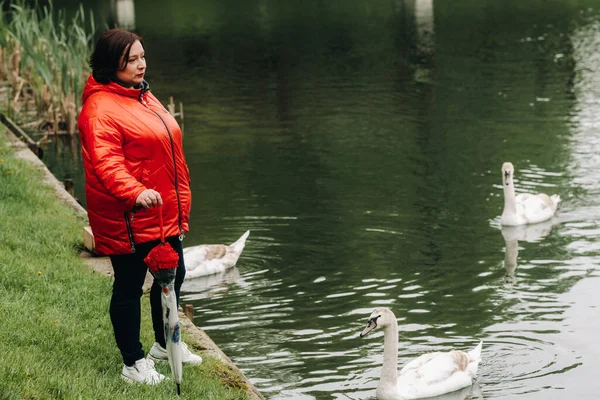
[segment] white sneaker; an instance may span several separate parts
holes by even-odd
[[[128,366],[124,365],[121,376],[125,381],[133,383],[142,383],[150,385],[155,385],[161,382],[165,377],[165,376],[157,372],[154,367],[154,362],[145,358],[137,360],[133,366]]]
[[[187,345],[183,342],[181,342],[182,350],[182,362],[187,364],[198,365],[202,363],[202,358],[198,355],[191,353]],[[149,358],[150,358],[156,361],[168,361],[168,355],[166,349],[162,347],[159,343],[155,342],[148,354]]]

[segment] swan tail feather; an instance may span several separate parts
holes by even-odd
[[[555,194],[551,196],[550,197],[554,205],[557,206],[558,204],[561,200],[559,195]]]
[[[482,346],[483,342],[481,340],[478,345],[470,351],[467,353],[471,361],[479,361],[481,357]]]
[[[250,230],[248,230],[237,240],[228,247],[235,249],[234,250],[239,253],[244,249],[246,240],[249,236]]]

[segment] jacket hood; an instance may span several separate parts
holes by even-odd
[[[126,88],[113,81],[107,84],[98,83],[91,74],[87,81],[82,97],[82,103],[85,103],[88,98],[94,93],[102,91],[111,92],[125,96],[139,99],[144,92],[149,91],[149,84],[145,80],[136,88]]]

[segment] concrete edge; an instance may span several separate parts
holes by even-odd
[[[200,350],[200,354],[206,354],[217,358],[229,367],[243,381],[246,386],[246,392],[250,398],[258,400],[264,400],[264,398],[260,393],[243,373],[220,348],[216,345],[204,331],[196,326],[184,313],[179,312],[180,321],[184,330],[194,341],[188,343],[194,348]],[[8,145],[14,149],[15,156],[28,162],[42,171],[44,175],[43,181],[52,187],[59,199],[74,209],[77,215],[87,220],[87,212],[66,190],[63,184],[59,181],[39,158],[31,151],[27,145],[20,140],[7,128],[5,134]],[[108,257],[95,257],[91,253],[83,251],[80,255],[84,262],[93,270],[101,274],[112,278],[113,274],[112,267]],[[148,272],[144,285],[144,292],[149,291],[152,281],[152,276]]]

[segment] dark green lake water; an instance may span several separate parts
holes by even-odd
[[[476,399],[598,399],[600,279],[600,226],[598,222],[600,186],[600,4],[594,1],[491,0],[327,1],[219,0],[164,2],[154,0],[135,4],[136,30],[145,37],[150,87],[165,104],[171,96],[185,105],[184,145],[192,176],[193,201],[191,230],[183,245],[232,242],[248,228],[252,231],[237,267],[227,274],[185,282],[182,302],[195,304],[195,320],[269,399],[364,399],[374,397],[382,359],[382,336],[357,338],[371,312],[377,305],[391,307],[400,321],[400,364],[424,352],[473,347],[481,338],[484,342]],[[517,191],[557,193],[563,199],[556,219],[517,233],[498,228],[503,204],[500,167],[505,160],[515,164]],[[60,178],[74,178],[78,197],[84,198],[77,142],[47,146],[46,161]],[[101,17],[109,14],[101,2],[90,3]]]

